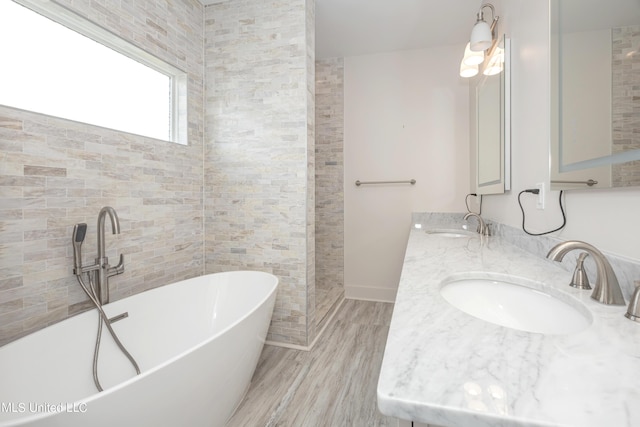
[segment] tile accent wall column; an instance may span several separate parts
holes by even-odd
[[[303,346],[309,345],[315,336],[314,321],[314,169],[314,58],[313,45],[314,23],[314,1],[296,0],[277,2],[262,0],[231,0],[205,7],[206,115],[205,191],[206,207],[206,271],[211,272],[246,269],[271,272],[279,277],[280,284],[268,340]]]
[[[315,114],[315,0],[308,0],[306,4],[305,16],[306,28],[306,64],[307,76],[306,80],[307,104],[306,114],[307,124],[307,192],[306,196],[307,212],[306,224],[307,228],[307,345],[311,344],[316,336],[317,332],[316,311],[316,263],[315,226],[316,218],[315,211],[316,203],[315,188],[316,184],[315,171],[316,160],[315,151],[315,129],[316,125]]]
[[[148,289],[202,274],[204,269],[203,248],[204,241],[202,175],[203,151],[203,5],[197,0],[187,0],[122,2],[118,0],[91,1],[56,0],[62,4],[188,73],[188,145],[181,145],[0,106],[0,345],[87,309],[91,306],[72,273],[73,261],[71,238],[73,225],[82,221],[89,225],[83,249],[85,263],[91,263],[96,255],[96,223],[100,208],[108,204],[117,210],[121,224],[121,235],[106,235],[108,255],[114,261],[120,253],[125,255],[125,273],[110,279],[111,299],[115,300]]]
[[[316,225],[316,282],[318,287],[329,286],[344,287],[344,167],[343,154],[344,132],[344,95],[343,91],[344,63],[343,58],[330,58],[316,61]]]
[[[612,154],[630,150],[640,149],[640,135],[638,131],[640,124],[638,117],[640,110],[640,52],[630,56],[629,53],[637,49],[640,44],[640,25],[626,27],[614,28],[612,32],[612,121],[613,142]],[[640,186],[640,160],[612,165],[612,183],[613,187],[630,186]]]

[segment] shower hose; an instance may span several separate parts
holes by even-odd
[[[103,391],[98,375],[98,359],[99,355],[103,323],[104,323],[118,347],[131,363],[136,371],[138,376],[141,372],[137,363],[133,357],[126,349],[117,336],[111,325],[111,321],[110,320],[104,311],[95,293],[90,273],[88,273],[90,287],[85,284],[81,274],[76,275],[78,281],[82,288],[99,312],[97,337],[94,350],[93,365],[93,376],[94,382],[99,392]]]

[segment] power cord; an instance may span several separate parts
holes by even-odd
[[[521,202],[521,195],[524,193],[539,194],[539,189],[528,189],[521,191],[518,195],[518,201],[522,214],[523,219],[522,222],[522,227],[523,231],[529,235],[534,236],[540,236],[549,234],[560,230],[565,227],[566,223],[566,215],[563,207],[562,198],[563,192],[561,189],[559,196],[559,204],[563,219],[563,222],[561,226],[553,230],[540,233],[532,233],[526,230],[525,225],[525,214],[524,209]]]
[[[466,195],[465,200],[465,204],[468,212],[470,213],[472,212],[469,206],[468,201],[469,196],[479,197],[479,210],[478,215],[481,215],[482,209],[482,195],[479,196],[475,193],[470,193]]]

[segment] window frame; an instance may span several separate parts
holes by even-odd
[[[50,0],[46,1],[38,0],[11,0],[75,32],[109,48],[160,73],[169,77],[171,86],[169,99],[170,129],[169,141],[188,146],[187,84],[188,80],[187,73],[179,68],[172,65],[128,41],[117,34],[82,16],[67,7]],[[120,132],[131,133],[125,130],[113,129]],[[93,126],[101,126],[90,123],[86,123]],[[73,121],[80,122],[79,120],[68,119]],[[54,115],[43,113],[52,117]]]

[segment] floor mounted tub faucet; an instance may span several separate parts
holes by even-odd
[[[116,212],[112,207],[104,206],[98,215],[97,230],[98,235],[97,240],[97,250],[98,254],[96,260],[98,267],[96,278],[96,293],[101,304],[107,304],[109,301],[109,277],[120,274],[124,272],[124,258],[121,253],[118,265],[113,267],[109,265],[106,255],[105,244],[105,219],[108,214],[111,222],[113,234],[120,234],[120,223]]]

